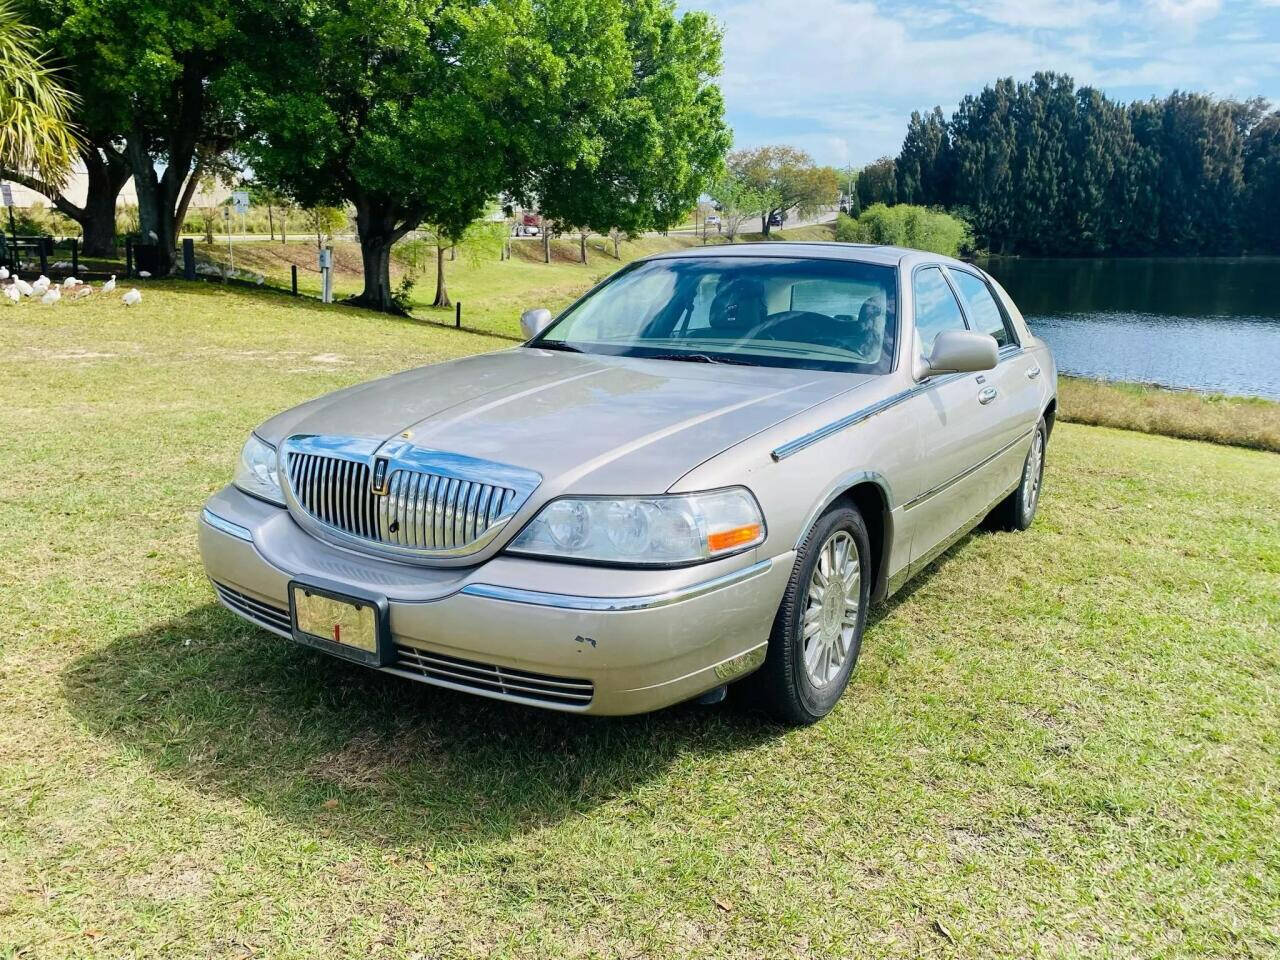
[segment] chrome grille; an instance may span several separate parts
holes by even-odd
[[[521,700],[567,707],[587,707],[594,697],[594,684],[588,680],[553,676],[463,659],[408,646],[396,645],[397,670],[432,683],[486,693],[505,699]]]
[[[319,454],[289,452],[287,462],[289,482],[296,501],[310,515],[326,525],[363,540],[419,551],[453,550],[471,545],[508,512],[517,498],[516,489],[411,469],[395,469],[389,476],[386,495],[374,495],[371,485],[371,469],[369,463]]]

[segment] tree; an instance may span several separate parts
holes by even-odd
[[[304,225],[308,233],[314,235],[318,254],[331,242],[334,235],[348,225],[347,213],[339,207],[319,205],[303,209],[302,214]]]
[[[773,145],[736,151],[728,157],[727,165],[731,173],[749,185],[762,201],[761,216],[762,234],[770,236],[770,220],[774,214],[781,216],[795,207],[803,214],[833,202],[839,193],[839,177],[830,167],[818,167],[807,153],[791,146]]]
[[[347,4],[307,5],[274,13],[272,22],[258,25],[274,51],[245,106],[256,135],[248,149],[256,175],[306,204],[349,201],[355,208],[364,269],[364,289],[354,302],[382,310],[396,310],[388,277],[392,245],[423,222],[456,237],[483,212],[491,197],[510,183],[526,186],[531,169],[567,168],[583,156],[600,154],[597,120],[601,105],[611,103],[627,77],[620,12],[614,0],[546,0],[536,6],[520,0],[448,0],[433,6],[406,5],[402,0],[354,0]]]
[[[6,176],[28,174],[46,183],[61,186],[69,172],[79,147],[79,139],[69,120],[78,99],[60,84],[43,58],[37,45],[38,33],[31,25],[20,19],[14,7],[6,0],[0,0],[0,165]]]
[[[872,205],[881,204],[892,205],[898,201],[897,192],[897,177],[894,159],[887,157],[882,157],[860,170],[856,183],[856,192],[860,208],[864,210]]]
[[[38,15],[83,103],[78,115],[86,131],[88,149],[81,153],[89,174],[89,199],[81,209],[62,201],[58,206],[81,221],[88,247],[110,246],[107,230],[120,188],[131,174],[138,197],[140,233],[159,246],[158,271],[165,274],[173,268],[177,235],[190,200],[213,158],[222,155],[239,134],[239,81],[260,19],[255,10],[259,0],[205,0],[197,5],[181,0],[25,0]]]
[[[764,205],[764,201],[756,190],[744,179],[731,173],[726,172],[709,187],[708,193],[718,205],[720,210],[722,233],[728,243],[733,243],[745,220],[758,214]]]
[[[1247,246],[1251,252],[1280,253],[1280,110],[1269,114],[1250,131],[1244,146],[1244,168],[1245,190],[1242,223]]]
[[[565,167],[554,163],[541,168],[525,192],[535,194],[543,216],[578,231],[581,262],[587,262],[586,238],[591,232],[615,236],[625,235],[634,236],[646,230],[668,230],[683,220],[721,167],[730,138],[723,122],[723,100],[712,80],[720,72],[721,34],[705,14],[691,12],[677,17],[669,0],[636,0],[625,7],[622,85],[613,99],[601,103],[596,132],[600,150]]]
[[[952,185],[950,138],[941,107],[936,107],[923,117],[917,110],[912,112],[901,150],[895,162],[896,200],[900,203],[946,206],[950,204]]]

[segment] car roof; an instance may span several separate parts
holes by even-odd
[[[717,244],[666,251],[644,258],[650,260],[720,257],[757,257],[846,260],[888,266],[912,266],[917,262],[936,262],[961,265],[961,261],[945,256],[908,248],[886,245],[852,243],[771,241],[727,244]]]

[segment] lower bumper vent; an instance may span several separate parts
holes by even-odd
[[[594,684],[588,680],[558,677],[477,662],[401,645],[396,645],[397,667],[404,672],[417,675],[421,679],[451,686],[485,692],[507,698],[566,706],[584,707],[590,704],[594,695]]]
[[[287,637],[292,637],[292,626],[289,611],[248,596],[222,584],[214,583],[214,587],[224,604],[239,614],[260,626]]]

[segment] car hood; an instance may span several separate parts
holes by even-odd
[[[864,375],[592,355],[519,348],[418,368],[321,397],[274,417],[257,430],[262,439],[277,444],[290,435],[303,434],[409,439],[417,447],[467,455],[536,470],[544,477],[545,493],[660,493],[705,460],[778,422],[873,378]]]

